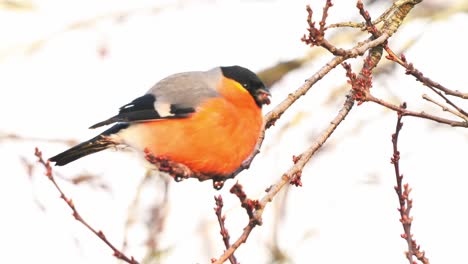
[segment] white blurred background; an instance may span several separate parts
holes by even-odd
[[[273,102],[264,113],[298,87],[331,57],[317,47],[312,50],[299,40],[306,31],[306,4],[311,4],[318,19],[324,1],[250,0],[226,1],[114,1],[2,0],[0,5],[0,162],[3,172],[0,178],[0,257],[4,263],[113,263],[118,262],[101,241],[73,219],[69,210],[35,161],[34,147],[38,146],[47,158],[69,147],[66,142],[86,140],[98,132],[86,128],[116,113],[118,108],[144,93],[158,80],[172,73],[190,70],[205,70],[216,66],[238,64],[259,72],[289,59],[305,62],[272,86]],[[394,190],[395,178],[390,162],[391,150],[390,137],[394,130],[396,114],[377,105],[366,103],[355,108],[303,172],[303,187],[284,190],[266,209],[263,226],[256,228],[245,245],[237,251],[236,257],[242,263],[404,263],[406,243],[400,236],[402,229],[397,211],[398,201]],[[135,153],[106,151],[55,169],[59,183],[73,200],[83,217],[119,247],[125,244],[125,252],[146,263],[208,263],[222,253],[224,249],[214,211],[214,195],[222,194],[225,202],[226,224],[233,241],[239,236],[248,220],[236,197],[228,192],[235,180],[228,181],[222,191],[215,191],[209,182],[200,183],[193,179],[176,183],[164,176],[145,177],[145,169]],[[408,117],[403,119],[404,126],[400,136],[401,168],[407,182],[413,187],[413,233],[433,263],[459,263],[465,256],[468,217],[466,203],[468,130]],[[341,106],[347,88],[344,70],[338,67],[316,85],[287,112],[268,133],[262,151],[249,169],[236,177],[251,199],[260,198],[267,187],[277,181],[292,163],[292,156],[303,151],[328,124]],[[406,23],[390,41],[392,49],[401,52],[427,76],[452,89],[467,91],[468,76],[466,72],[468,9],[466,1],[425,1],[411,13]],[[421,94],[430,92],[400,68],[384,61],[374,79],[372,94],[398,104],[405,100],[411,108],[453,118],[422,99]],[[330,11],[329,22],[361,21],[354,1],[337,1]],[[343,47],[351,47],[356,37],[351,30],[334,30],[327,36]],[[374,19],[390,5],[389,1],[368,1],[368,9]],[[467,110],[468,102],[456,101]],[[358,70],[359,59],[351,61]]]

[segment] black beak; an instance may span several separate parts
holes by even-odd
[[[256,101],[262,105],[265,104],[270,104],[270,100],[271,94],[266,88],[260,88],[255,91],[255,95]]]

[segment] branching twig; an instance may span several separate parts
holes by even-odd
[[[403,114],[404,115],[415,116],[454,126],[468,127],[468,122],[459,122],[424,113],[423,111],[419,113],[407,110],[377,98],[371,95],[366,87],[359,89],[359,86],[363,86],[363,84],[359,83],[359,79],[355,79],[350,81],[356,91],[356,99],[361,103],[365,101],[371,101]],[[445,91],[449,91],[453,94],[454,92],[434,82],[428,78],[424,77],[422,73],[415,69],[411,63],[408,64],[404,56],[400,58],[394,54],[392,50],[385,44],[385,49],[389,55],[387,59],[395,61],[407,69],[407,74],[411,74],[428,87],[440,96],[445,99],[445,101],[456,109],[461,115],[465,115],[467,118],[466,112],[454,104],[440,92],[433,88],[441,88]],[[368,32],[372,34],[375,38],[380,37],[382,33],[373,25],[369,13],[365,10],[361,1],[357,1],[357,7],[359,10],[361,15],[364,19]],[[404,0],[400,0],[398,4],[402,9],[395,11],[395,14],[400,14],[403,12],[409,11],[415,3],[419,3],[421,0],[415,0],[413,1],[409,0],[407,4],[403,4]],[[400,20],[393,18],[395,24],[401,24]],[[394,25],[389,25],[387,21],[385,25],[392,29]],[[385,26],[382,32],[386,31]],[[462,118],[466,121],[465,117]]]
[[[376,103],[390,109],[400,113],[404,116],[412,116],[431,120],[435,121],[439,123],[447,124],[456,127],[468,127],[468,122],[461,122],[448,119],[428,114],[424,112],[417,112],[408,110],[401,107],[385,101],[381,99],[375,97],[369,94],[366,100],[372,102]]]
[[[373,37],[378,37],[380,34],[378,30],[372,21],[372,20],[368,11],[364,9],[364,6],[361,0],[358,0],[356,6],[357,7],[359,11],[361,16],[364,18],[365,22],[366,30],[373,35],[375,36]]]
[[[231,245],[230,242],[230,236],[228,231],[225,225],[225,218],[226,218],[223,214],[222,216],[223,200],[221,196],[222,195],[219,195],[214,197],[216,203],[216,207],[214,208],[217,219],[220,226],[220,233],[222,237],[224,244],[227,250]],[[229,260],[231,264],[238,264],[237,260],[234,255],[233,253],[230,257],[229,255]]]
[[[308,35],[304,35],[301,39],[303,42],[312,47],[316,46],[320,46],[324,48],[336,56],[347,56],[346,50],[337,47],[332,44],[324,38],[326,29],[325,24],[326,26],[326,19],[328,16],[328,11],[332,4],[331,0],[327,0],[322,13],[322,18],[319,24],[319,28],[315,27],[315,22],[312,21],[313,11],[309,5],[306,8],[308,15],[307,20],[308,26]]]
[[[412,63],[408,63],[405,56],[398,57],[392,50],[387,47],[386,50],[389,55],[385,58],[396,62],[402,66],[406,69],[406,73],[414,76],[415,78],[426,86],[435,88],[444,92],[445,94],[454,96],[465,99],[468,99],[468,93],[464,93],[457,90],[453,90],[449,89],[438,83],[424,76],[423,73],[416,69]],[[466,112],[463,114],[468,115]]]
[[[230,192],[236,195],[239,199],[241,203],[241,207],[243,207],[246,211],[247,215],[249,216],[249,220],[255,222],[256,225],[260,225],[262,224],[261,219],[255,219],[254,212],[259,208],[259,204],[258,200],[253,200],[249,199],[243,190],[243,187],[238,182],[231,187]]]
[[[392,61],[396,62],[402,66],[406,69],[406,73],[414,76],[418,81],[422,83],[445,100],[446,103],[453,107],[456,111],[453,110],[434,101],[434,100],[427,99],[428,95],[422,97],[427,100],[440,106],[444,111],[448,111],[468,122],[468,112],[458,106],[445,96],[441,93],[443,92],[447,95],[450,95],[464,99],[468,99],[468,93],[463,93],[456,90],[454,91],[445,87],[438,83],[431,80],[431,79],[424,76],[423,73],[416,69],[412,63],[408,63],[405,56],[398,57],[388,46],[384,47],[388,54],[386,58]]]
[[[124,253],[119,250],[107,239],[105,235],[101,230],[97,230],[92,227],[79,213],[76,208],[74,203],[71,198],[68,198],[61,188],[57,183],[54,178],[52,168],[50,165],[49,161],[45,162],[42,156],[42,152],[37,148],[35,150],[35,155],[38,159],[38,162],[43,165],[46,170],[45,174],[60,194],[60,198],[64,201],[73,212],[73,216],[76,220],[82,224],[89,230],[102,240],[107,246],[113,250],[113,255],[117,258],[131,264],[139,264],[133,257],[127,257]]]
[[[395,132],[392,136],[393,151],[393,155],[391,159],[391,163],[393,164],[397,183],[398,184],[394,187],[399,199],[399,206],[398,210],[400,214],[400,221],[402,224],[404,232],[401,237],[405,239],[407,243],[408,249],[406,256],[410,264],[414,264],[413,257],[414,256],[420,261],[425,264],[429,264],[429,260],[425,256],[425,252],[420,250],[420,245],[417,245],[416,241],[411,233],[411,227],[413,219],[410,215],[410,212],[412,208],[413,201],[409,197],[411,190],[408,184],[402,184],[403,176],[400,172],[399,163],[400,157],[400,153],[398,149],[398,140],[399,134],[403,125],[401,121],[403,115],[399,113],[398,116]],[[406,104],[404,102],[401,108],[406,108]]]
[[[458,111],[451,108],[441,103],[436,101],[430,97],[426,94],[424,94],[423,93],[422,98],[430,102],[435,104],[440,107],[443,111],[447,111],[458,117],[462,118],[463,119],[467,122],[468,122],[468,116],[463,115],[463,114]]]
[[[396,2],[376,19],[376,20],[371,22],[374,26],[379,24],[387,19],[391,16],[394,11],[399,9],[404,3],[405,5],[407,1],[396,1]],[[355,28],[359,28],[365,31],[367,26],[368,28],[368,24],[364,22],[338,22],[340,23],[335,23],[328,26],[326,29],[330,28],[347,27]]]

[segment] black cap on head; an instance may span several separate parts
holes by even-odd
[[[253,72],[248,69],[236,65],[234,66],[220,67],[224,76],[227,78],[234,80],[242,85],[252,96],[255,100],[258,106],[260,107],[264,104],[268,104],[269,100],[268,96],[270,95],[268,90],[258,76]]]

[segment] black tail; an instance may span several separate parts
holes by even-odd
[[[128,127],[128,124],[122,123],[123,124],[118,124],[105,131],[99,135],[87,141],[81,143],[53,157],[49,158],[50,161],[55,162],[55,166],[62,166],[83,157],[103,150],[115,145],[107,136],[114,134],[123,129]]]

